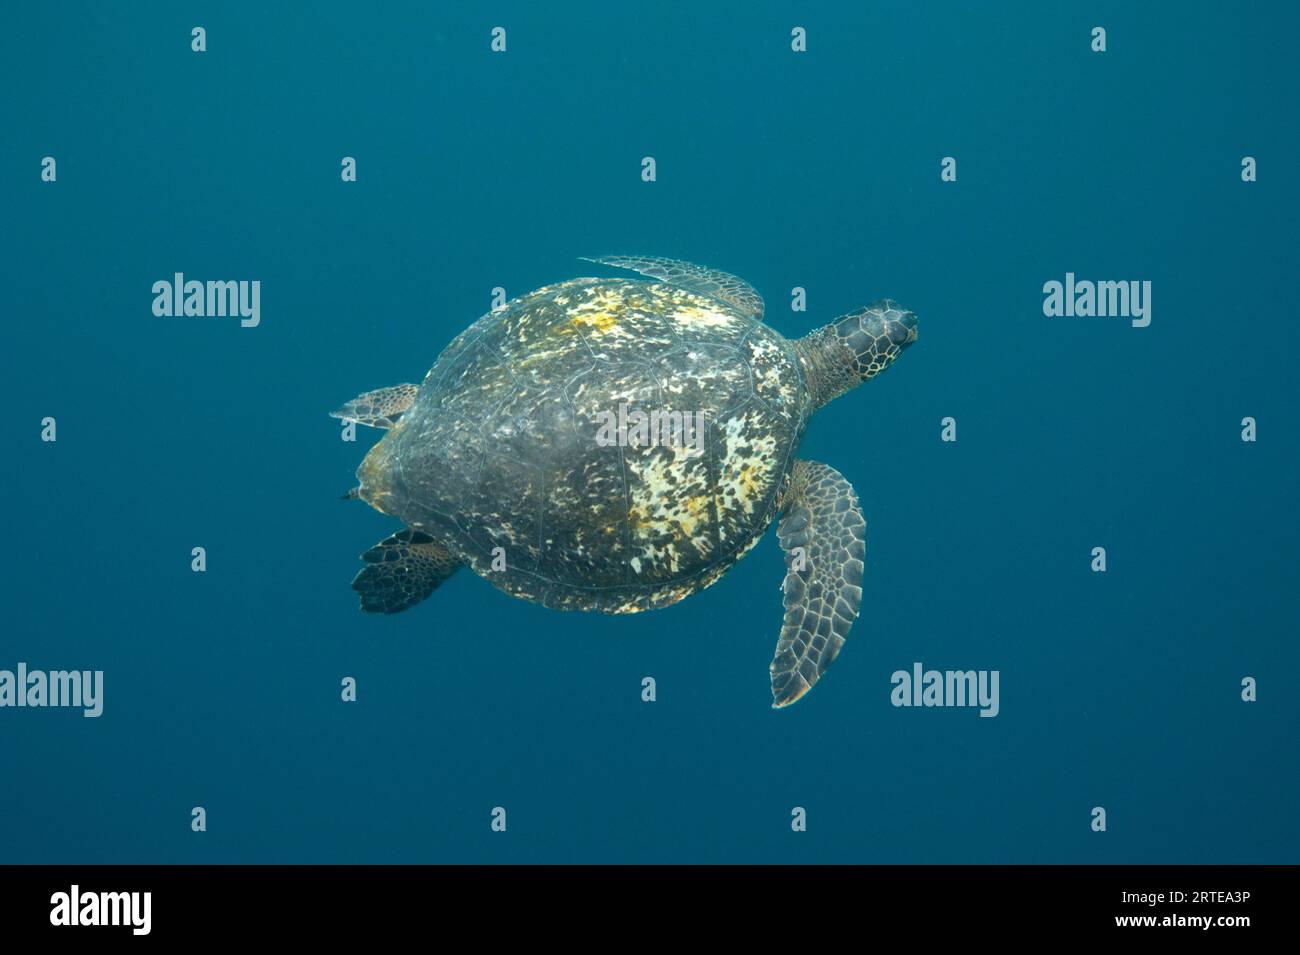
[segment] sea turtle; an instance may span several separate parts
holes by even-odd
[[[653,257],[612,256],[585,260],[640,273],[647,278],[579,278],[533,291],[484,315],[444,349],[420,385],[402,384],[363,394],[331,414],[343,420],[388,429],[358,469],[359,486],[348,493],[403,521],[405,528],[361,555],[365,565],[353,582],[365,612],[396,613],[421,602],[463,564],[510,595],[560,609],[629,613],[668,606],[714,583],[755,544],[776,517],[787,570],[783,585],[785,616],[770,673],[774,708],[800,700],[834,660],[859,613],[866,527],[855,491],[839,471],[796,456],[809,416],[829,401],[887,368],[918,335],[915,315],[889,300],[877,301],[792,342],[764,323],[762,298],[742,279],[688,263]]]

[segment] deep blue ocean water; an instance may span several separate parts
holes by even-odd
[[[1299,862],[1297,426],[1295,8],[1215,5],[873,3],[714,5],[144,4],[14,8],[0,31],[6,489],[0,668],[104,670],[104,711],[0,708],[0,862]],[[463,572],[416,609],[392,618],[362,616],[349,586],[360,552],[398,526],[362,504],[338,500],[377,431],[346,444],[327,412],[367,388],[419,379],[447,342],[488,308],[494,286],[514,294],[596,270],[575,257],[611,252],[669,255],[738,273],[765,295],[769,323],[791,338],[886,295],[918,312],[921,338],[894,367],[815,416],[801,454],[836,466],[856,486],[869,524],[864,612],[834,668],[798,706],[772,711],[767,672],[780,623],[781,553],[770,535],[717,585],[667,610],[625,617],[557,613],[507,597]],[[174,275],[261,281],[261,322],[154,316],[151,285]],[[924,667],[1000,671],[1000,712],[891,706],[891,673]],[[1066,276],[1152,282],[1151,322],[1043,315],[1043,284]],[[1241,181],[1242,157],[1257,158],[1258,182]],[[356,157],[358,181],[340,181],[343,156]],[[1107,28],[1107,52],[1090,50],[1092,27]],[[807,53],[790,50],[793,27],[807,28]],[[490,51],[492,27],[506,28],[507,52]],[[207,572],[190,571],[194,546],[207,548]],[[641,181],[642,157],[656,157],[657,182]],[[790,311],[793,287],[807,289],[807,312]],[[657,702],[641,702],[642,677],[657,680]],[[192,27],[206,28],[207,52],[191,51]],[[207,832],[190,830],[194,806],[207,809]],[[956,419],[957,442],[940,441],[942,418]],[[957,159],[957,181],[940,181],[944,156]],[[346,676],[358,682],[357,703],[339,699]],[[791,831],[792,808],[807,810],[807,832]],[[57,442],[40,440],[44,417],[57,419]],[[507,832],[489,828],[496,806],[508,810]],[[1258,680],[1257,702],[1241,700],[1243,678]],[[1245,416],[1257,419],[1258,440],[1240,440]],[[1107,551],[1106,573],[1089,570],[1096,546]],[[44,156],[56,158],[57,181],[41,181]]]

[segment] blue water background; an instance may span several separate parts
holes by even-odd
[[[0,709],[0,862],[1299,862],[1297,513],[1295,63],[1294,5],[840,3],[834,4],[148,4],[14,7],[0,30],[4,416],[5,485],[0,667],[105,670],[105,712]],[[515,294],[594,270],[576,255],[658,253],[742,274],[767,298],[769,323],[792,338],[873,299],[892,296],[920,315],[920,341],[887,373],[825,409],[810,425],[802,455],[838,467],[857,487],[869,525],[864,614],[831,673],[795,708],[771,711],[767,670],[780,622],[781,557],[772,534],[716,586],[670,609],[624,618],[557,613],[508,598],[464,572],[415,610],[391,619],[362,616],[349,585],[360,552],[397,526],[365,505],[339,501],[375,432],[345,444],[327,411],[366,388],[419,379],[448,340],[487,309],[495,285]],[[180,270],[191,279],[260,279],[262,323],[153,317],[151,284]],[[1152,323],[1044,317],[1041,285],[1066,275],[1152,281]],[[940,669],[999,669],[1002,712],[892,707],[890,674],[918,662]],[[340,182],[342,156],[357,157],[359,181]],[[808,53],[790,51],[791,27],[808,29]],[[508,52],[490,53],[490,29],[507,28]],[[38,440],[44,416],[57,417],[58,443]],[[359,702],[340,702],[342,677],[357,678]],[[958,182],[939,181],[943,156],[958,159]],[[208,572],[190,572],[190,549],[207,548]],[[1259,159],[1259,182],[1240,181],[1245,155]],[[190,831],[191,807],[207,808],[208,832]],[[1259,680],[1259,702],[1240,701],[1243,677]],[[1240,441],[1242,417],[1258,419],[1259,441]],[[1108,572],[1089,572],[1094,546],[1107,548]],[[1107,53],[1088,49],[1095,25],[1108,29]],[[656,157],[658,182],[641,182],[641,157]],[[790,311],[792,287],[807,288],[808,312]],[[57,157],[57,183],[39,181],[45,155]],[[494,806],[508,809],[508,832],[489,830]],[[640,701],[642,677],[658,680],[658,702]],[[207,53],[189,49],[194,25],[207,28]],[[943,417],[957,419],[957,443],[939,441]],[[808,810],[808,832],[791,832],[793,806]],[[1106,807],[1107,832],[1090,830],[1092,807]]]

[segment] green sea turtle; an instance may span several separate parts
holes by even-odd
[[[918,335],[915,315],[889,300],[877,301],[792,342],[763,322],[763,301],[748,283],[725,273],[664,258],[614,256],[588,260],[636,272],[648,279],[580,278],[532,291],[483,316],[445,348],[420,385],[402,384],[366,393],[332,413],[340,419],[388,429],[358,469],[359,487],[348,493],[403,521],[405,528],[361,555],[365,565],[352,583],[366,612],[395,613],[419,603],[463,565],[508,594],[560,609],[629,613],[668,606],[714,583],[760,539],[775,518],[785,558],[784,620],[770,672],[774,708],[800,700],[834,660],[859,613],[866,527],[854,489],[836,469],[795,456],[811,413],[889,366]]]

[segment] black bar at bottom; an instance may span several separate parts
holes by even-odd
[[[784,932],[807,941],[849,918],[864,941],[897,931],[932,937],[959,935],[985,939],[1106,934],[1178,938],[1192,933],[1229,940],[1241,933],[1286,931],[1295,866],[905,866],[751,867],[303,866],[0,866],[0,926],[7,941],[35,935],[91,943],[114,936],[206,942],[288,937],[338,943],[458,929],[496,935],[514,929],[540,941],[570,942],[601,927],[665,939],[663,932],[698,932],[701,925],[732,926],[775,942]]]

